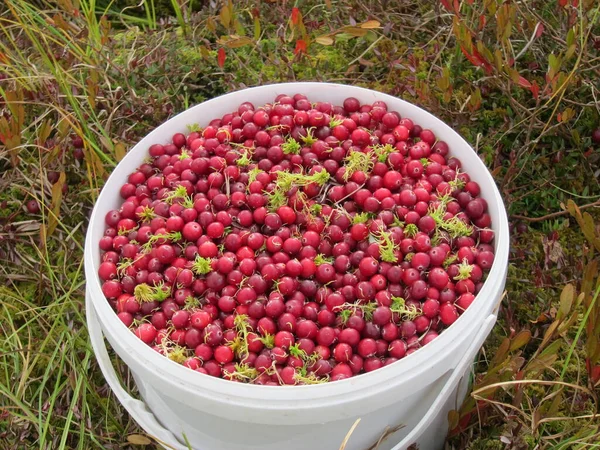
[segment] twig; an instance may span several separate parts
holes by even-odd
[[[510,218],[515,219],[522,220],[530,222],[540,222],[558,217],[569,214],[569,211],[565,210],[564,211],[560,211],[549,214],[539,217],[530,217],[519,215],[511,215]],[[600,200],[580,206],[579,207],[580,210],[585,209],[596,206],[600,206]]]
[[[361,59],[379,43],[379,42],[386,36],[382,35],[377,39],[360,55],[348,64],[348,68],[354,64]]]
[[[530,39],[520,52],[514,58],[515,62],[528,50],[533,43],[536,38],[536,35],[541,24],[541,22],[538,22],[534,28],[532,35]]]
[[[361,420],[361,418],[358,418],[354,423],[346,435],[344,439],[339,448],[339,450],[344,450],[350,438],[350,437]]]

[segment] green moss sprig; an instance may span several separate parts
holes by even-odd
[[[417,317],[422,314],[422,311],[413,305],[407,306],[404,298],[400,297],[392,296],[392,303],[390,306],[390,310],[394,313],[399,314],[403,319],[408,320],[413,320]]]
[[[161,302],[170,297],[171,293],[171,289],[163,283],[165,282],[159,282],[156,286],[152,286],[146,283],[142,283],[138,285],[134,288],[134,296],[138,302],[142,303],[156,301]]]
[[[458,266],[459,273],[454,278],[456,281],[469,279],[471,275],[474,265],[468,263],[467,259],[465,258]]]
[[[395,151],[395,148],[390,144],[379,144],[372,146],[372,149],[377,158],[379,162],[386,162],[389,154]]]
[[[397,253],[399,249],[399,245],[394,242],[392,238],[391,233],[386,231],[382,227],[376,232],[371,234],[372,235],[379,247],[380,257],[382,261],[393,263],[398,261]]]
[[[267,193],[269,209],[273,211],[287,203],[288,197],[288,192],[294,187],[304,187],[314,183],[322,186],[329,180],[330,176],[326,170],[320,170],[311,175],[307,175],[302,173],[293,173],[286,171],[278,171],[275,183],[275,187],[272,192]]]
[[[155,234],[150,236],[148,240],[141,248],[142,253],[149,253],[154,245],[160,242],[169,242],[176,243],[182,240],[182,235],[180,231],[176,231],[163,234]]]
[[[281,146],[282,151],[286,154],[299,154],[302,148],[302,147],[299,142],[298,142],[293,138],[291,136],[286,139],[286,140]]]
[[[356,151],[352,151],[346,156],[344,165],[345,169],[343,177],[344,181],[348,181],[353,174],[358,171],[361,171],[365,173],[370,173],[374,166],[373,157],[373,152],[371,151],[366,152]]]

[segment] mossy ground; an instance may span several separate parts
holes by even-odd
[[[174,9],[172,1],[144,1],[142,6],[118,12],[140,2],[42,1],[7,0],[0,8],[0,63],[2,104],[0,162],[0,426],[1,449],[41,448],[126,448],[145,439],[109,391],[97,367],[87,337],[83,307],[84,285],[82,251],[88,216],[105,178],[129,147],[162,121],[192,105],[235,89],[267,83],[302,80],[333,81],[377,89],[418,104],[453,126],[478,152],[498,182],[511,220],[511,251],[507,283],[498,321],[476,364],[475,391],[493,381],[508,383],[518,379],[561,380],[573,386],[563,387],[557,407],[546,407],[553,386],[533,383],[520,388],[507,384],[475,409],[460,411],[461,426],[454,429],[446,447],[482,449],[575,448],[600,442],[597,417],[598,385],[594,386],[586,367],[591,335],[585,332],[586,305],[574,302],[567,315],[575,318],[571,326],[543,339],[560,313],[560,297],[565,285],[572,284],[579,293],[586,265],[595,257],[577,222],[562,209],[569,199],[583,206],[597,219],[599,149],[590,141],[592,130],[600,126],[598,67],[600,52],[598,6],[591,2],[461,2],[458,12],[438,1],[410,2],[368,1],[296,2],[303,16],[301,24],[291,21],[292,4],[239,2],[233,4],[194,2],[192,8]],[[24,204],[34,198],[42,205],[40,214],[28,214]],[[572,417],[537,427],[531,418]],[[249,42],[239,47],[225,42],[245,35]],[[381,27],[360,29],[361,22],[376,20]],[[83,157],[75,147],[76,135],[83,139]],[[510,338],[514,348],[502,354],[504,339]],[[332,37],[333,45],[321,45],[317,38]],[[530,331],[530,338],[519,345],[523,330]],[[297,52],[299,39],[307,45],[306,52]],[[119,369],[128,381],[126,368]],[[219,50],[226,58],[219,63]]]

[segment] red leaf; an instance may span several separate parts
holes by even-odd
[[[591,362],[590,358],[586,358],[586,367],[591,380],[592,384],[596,384],[600,379],[600,365],[596,365],[592,366],[592,362]]]
[[[534,81],[531,85],[530,90],[535,99],[537,100],[539,96],[539,87],[536,81]]]
[[[528,80],[521,76],[519,76],[518,83],[521,87],[529,89],[533,86],[532,85]]]
[[[298,25],[300,18],[300,12],[298,8],[293,6],[291,16],[291,21],[293,25]]]
[[[469,424],[471,417],[471,413],[466,413],[461,419],[459,423],[459,427],[464,430]]]
[[[541,22],[539,23],[538,23],[535,35],[536,39],[537,38],[541,37],[544,31],[544,26]]]
[[[568,0],[559,0],[558,2],[559,6],[563,7],[564,9],[568,4]]]
[[[295,55],[302,53],[306,54],[307,52],[307,45],[305,41],[301,39],[300,39],[296,41],[296,46],[294,52]]]
[[[459,12],[460,7],[459,0],[454,0],[454,11],[455,11],[457,15]]]
[[[572,0],[572,5],[574,8],[578,8],[579,4],[579,0]]]
[[[220,68],[223,68],[225,63],[226,58],[226,54],[224,48],[219,48],[218,53],[217,61]]]
[[[479,18],[479,30],[483,30],[487,22],[487,19],[485,15],[483,14],[481,14]]]
[[[482,67],[487,74],[491,74],[493,71],[491,64],[482,56],[479,53],[475,48],[472,49],[473,53],[469,53],[461,44],[461,49],[466,58],[474,65],[477,67]]]
[[[470,54],[461,44],[461,49],[466,58],[474,65],[478,67],[482,66],[482,61],[474,54]]]
[[[493,73],[493,68],[487,59],[480,54],[476,48],[473,48],[473,55],[476,59],[480,61],[480,62],[479,66],[484,68],[485,73],[489,75]]]

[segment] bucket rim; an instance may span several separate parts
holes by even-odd
[[[506,276],[509,250],[509,232],[506,211],[497,186],[490,173],[473,148],[451,127],[427,111],[402,99],[377,91],[360,87],[335,83],[307,82],[293,82],[263,85],[230,92],[196,105],[180,113],[157,127],[136,144],[127,154],[110,176],[99,196],[90,217],[84,251],[86,282],[93,299],[93,304],[103,329],[118,338],[119,342],[133,351],[135,359],[150,370],[163,374],[167,382],[181,388],[185,387],[195,394],[203,393],[213,396],[217,393],[227,397],[259,401],[265,406],[264,402],[296,401],[311,401],[315,399],[354,393],[377,384],[389,383],[401,374],[406,382],[424,372],[441,352],[446,351],[471,328],[476,328],[472,324],[488,317],[484,307],[490,310],[497,308],[497,304],[489,304],[498,298],[498,291],[503,289]],[[299,92],[309,95],[324,88],[335,90],[347,97],[356,96],[393,103],[389,110],[400,110],[410,117],[419,116],[417,123],[425,123],[446,141],[451,140],[450,153],[459,146],[470,155],[471,163],[477,166],[479,185],[484,179],[494,198],[486,198],[490,212],[494,209],[495,221],[491,224],[495,234],[495,258],[484,285],[472,304],[453,324],[442,332],[440,336],[414,353],[394,363],[376,370],[333,383],[293,386],[268,386],[236,383],[223,379],[196,373],[160,355],[140,340],[121,322],[102,294],[101,286],[97,273],[95,253],[99,255],[97,245],[94,241],[95,229],[93,225],[99,223],[104,230],[104,218],[99,211],[103,200],[115,195],[115,191],[106,187],[122,183],[118,168],[127,167],[124,172],[130,173],[141,153],[145,155],[150,144],[156,141],[166,128],[182,123],[186,124],[196,122],[189,119],[202,110],[207,110],[225,100],[240,105],[249,94],[261,95],[265,103],[272,101],[277,94]],[[464,162],[464,155],[458,158]],[[415,370],[420,365],[422,370]]]

